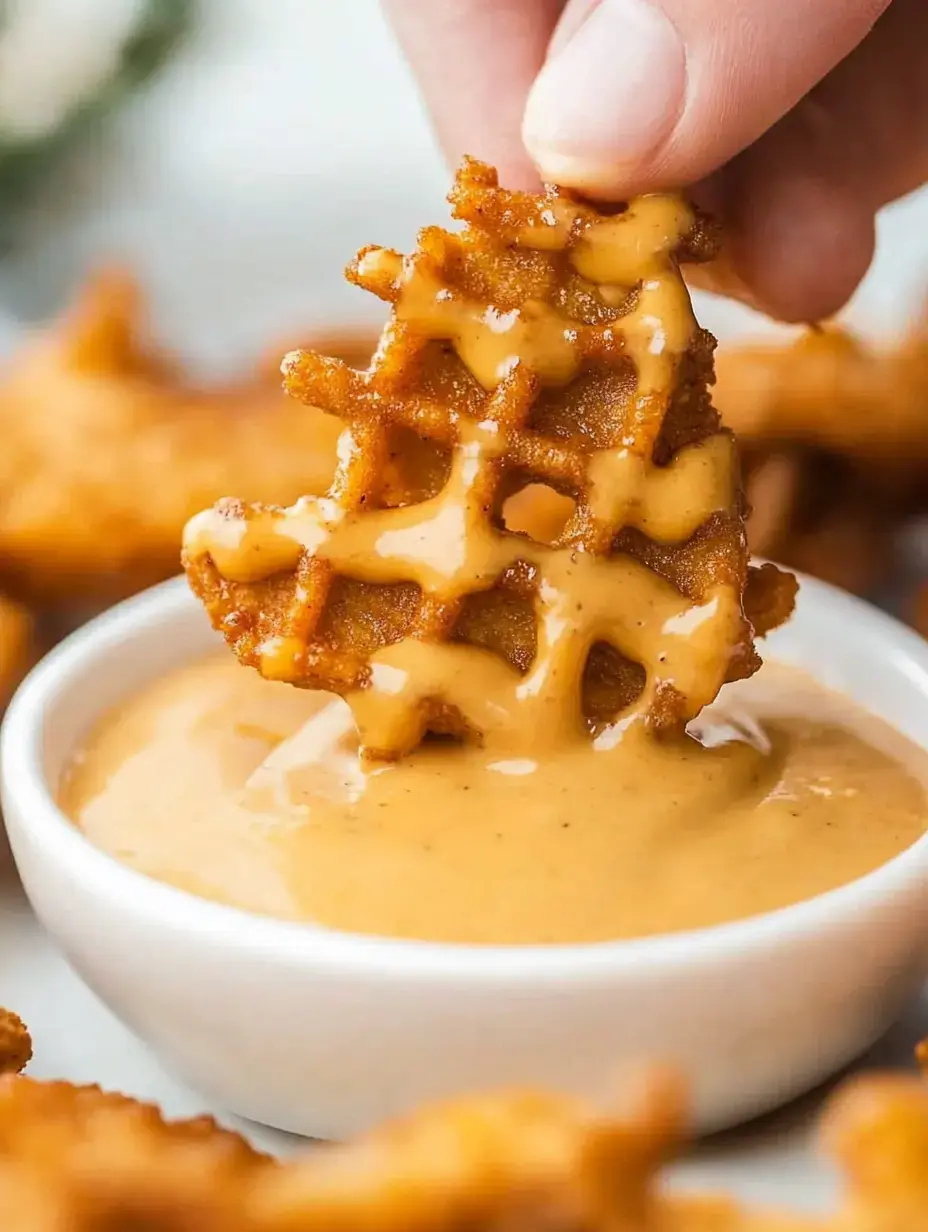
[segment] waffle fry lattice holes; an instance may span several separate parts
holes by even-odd
[[[685,722],[712,700],[725,680],[749,675],[759,664],[751,639],[789,614],[793,583],[769,567],[750,580],[734,445],[710,403],[713,339],[696,325],[678,262],[711,256],[711,235],[680,198],[669,194],[639,198],[614,214],[601,213],[552,189],[539,196],[500,190],[493,169],[467,159],[449,196],[462,232],[425,228],[411,258],[380,248],[365,248],[349,268],[348,278],[391,303],[393,313],[367,372],[304,350],[285,358],[287,390],[344,421],[337,472],[328,495],[283,509],[225,501],[191,521],[185,536],[185,565],[194,588],[241,659],[271,678],[342,693],[350,702],[367,752],[392,757],[413,748],[427,731],[528,745],[603,726],[631,712],[659,729]],[[531,484],[543,484],[570,498],[574,509],[554,541],[542,542],[505,526],[506,499]]]

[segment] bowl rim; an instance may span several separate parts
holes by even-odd
[[[39,847],[55,849],[59,865],[95,895],[176,933],[193,932],[221,938],[226,944],[294,964],[364,972],[373,976],[422,976],[451,982],[471,977],[504,983],[538,979],[613,978],[618,972],[634,970],[636,976],[657,975],[676,964],[717,963],[774,947],[797,937],[816,934],[844,919],[892,898],[914,878],[928,876],[928,832],[889,861],[854,881],[791,905],[723,924],[639,938],[576,943],[498,944],[442,942],[361,934],[267,916],[198,896],[132,869],[87,839],[59,807],[43,769],[44,718],[94,660],[101,660],[131,632],[150,637],[169,624],[206,616],[180,576],[115,605],[68,636],[33,669],[10,702],[0,732],[0,782],[6,817],[16,816],[10,827],[15,858],[17,828],[28,829]],[[894,670],[917,676],[928,708],[928,643],[900,621],[831,585],[800,575],[804,606],[815,604],[839,621],[851,617],[895,659]]]

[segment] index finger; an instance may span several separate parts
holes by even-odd
[[[538,188],[538,175],[523,145],[521,130],[524,105],[530,88],[544,62],[550,38],[566,0],[385,0],[385,9],[415,73],[445,155],[454,166],[466,152],[497,167],[501,182],[512,188]]]

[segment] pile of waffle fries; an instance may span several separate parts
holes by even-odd
[[[745,1207],[726,1197],[668,1192],[661,1168],[685,1144],[686,1104],[684,1085],[676,1075],[652,1069],[641,1074],[622,1117],[568,1096],[521,1091],[463,1098],[417,1112],[346,1145],[312,1149],[282,1163],[271,1159],[207,1117],[169,1123],[155,1107],[95,1088],[34,1081],[17,1073],[31,1053],[27,1032],[16,1016],[0,1010],[0,1164],[0,1226],[7,1232],[472,1232],[816,1232],[922,1232],[928,1225],[928,1088],[916,1077],[873,1075],[851,1081],[833,1098],[823,1117],[821,1136],[844,1176],[839,1213],[815,1218]]]

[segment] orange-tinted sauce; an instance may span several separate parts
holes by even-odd
[[[859,877],[911,845],[926,830],[926,756],[898,734],[797,671],[768,665],[750,684],[731,687],[694,725],[698,736],[662,744],[635,726],[611,732],[612,748],[577,739],[535,753],[428,743],[398,763],[362,765],[346,704],[267,681],[220,655],[179,670],[147,687],[94,731],[64,777],[61,804],[89,839],[133,868],[196,894],[261,913],[363,933],[481,943],[551,943],[635,937],[715,924],[794,903]]]

